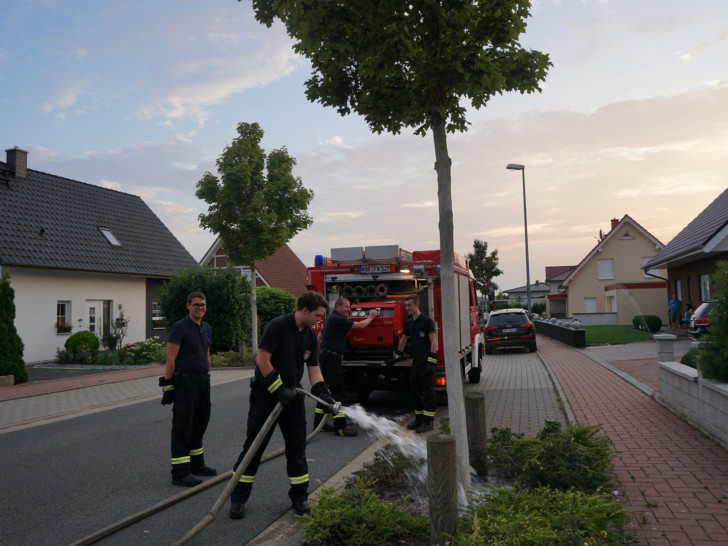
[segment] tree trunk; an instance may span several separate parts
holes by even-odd
[[[443,354],[445,358],[449,418],[451,433],[456,438],[457,468],[458,482],[467,494],[470,490],[470,470],[462,377],[459,359],[459,346],[456,325],[458,321],[456,299],[454,264],[454,231],[451,186],[451,161],[448,155],[445,120],[438,116],[433,120],[432,127],[436,159],[435,167],[438,184],[441,284],[441,298],[443,333]]]
[[[257,308],[256,271],[255,266],[255,261],[251,265],[252,284],[251,289],[251,302],[252,324],[252,331],[251,335],[252,339],[251,346],[252,344],[252,353],[254,357],[257,355],[258,345],[258,331]]]

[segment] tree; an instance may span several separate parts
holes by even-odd
[[[268,258],[300,231],[309,227],[313,223],[306,210],[313,197],[313,192],[303,186],[300,178],[293,176],[292,170],[296,162],[288,153],[285,147],[271,151],[267,156],[260,146],[264,133],[258,124],[242,123],[237,126],[238,135],[218,158],[216,163],[220,179],[207,171],[198,183],[196,196],[209,204],[208,212],[199,216],[201,225],[219,235],[230,264],[250,267],[253,287],[256,279],[255,261]],[[258,329],[256,291],[252,290],[251,302],[253,353],[257,352]]]
[[[467,254],[470,268],[480,289],[485,299],[490,290],[494,291],[499,287],[491,281],[504,272],[498,268],[498,252],[497,248],[488,255],[488,242],[475,239],[473,244],[474,252]]]
[[[24,345],[18,334],[14,323],[15,317],[14,291],[10,283],[10,276],[7,271],[3,271],[0,277],[0,375],[13,375],[15,383],[21,383],[28,380],[28,376],[23,358]]]
[[[551,63],[544,53],[522,49],[517,39],[525,30],[530,4],[528,0],[393,0],[387,2],[372,2],[368,0],[252,0],[257,20],[269,26],[278,17],[285,25],[288,33],[294,40],[294,50],[308,58],[314,72],[305,85],[308,100],[334,107],[342,116],[355,112],[363,116],[372,131],[398,133],[406,126],[423,136],[431,129],[434,140],[438,191],[442,285],[443,323],[449,325],[443,333],[451,429],[456,439],[459,483],[467,490],[470,484],[462,382],[457,355],[452,196],[451,191],[451,161],[448,154],[446,133],[467,130],[465,99],[475,108],[484,107],[493,95],[512,90],[530,93],[537,90]]]
[[[233,267],[221,268],[214,268],[207,266],[198,265],[176,271],[162,287],[160,294],[161,310],[168,328],[189,314],[186,306],[187,296],[190,292],[199,291],[205,294],[208,304],[204,320],[210,324],[212,331],[212,340],[211,353],[238,350],[250,333],[250,285],[247,279],[243,277]]]
[[[708,334],[701,342],[700,362],[699,366],[706,378],[724,381],[728,381],[728,261],[718,261],[716,271],[711,277],[711,283],[714,287],[717,296],[715,305],[710,314],[710,324],[708,328]]]

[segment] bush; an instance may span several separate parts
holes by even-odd
[[[491,429],[491,438],[486,449],[487,454],[491,460],[491,466],[499,476],[508,479],[516,478],[517,483],[522,487],[529,488],[548,487],[565,491],[572,488],[591,493],[608,486],[612,468],[611,461],[613,450],[611,442],[607,436],[597,436],[602,426],[568,425],[564,431],[558,421],[546,420],[544,427],[535,438],[527,438],[522,434],[513,434],[509,428],[501,429],[495,428]]]
[[[543,315],[543,312],[544,314],[546,308],[546,304],[544,303],[538,302],[540,303],[532,303],[532,307],[531,312],[534,314]]]
[[[258,333],[261,335],[266,325],[273,319],[279,316],[292,313],[296,310],[297,298],[284,289],[269,287],[259,287],[256,291],[256,301],[258,325]]]
[[[0,277],[0,375],[14,375],[14,383],[23,383],[29,379],[23,358],[24,346],[22,341],[18,334],[14,323],[15,317],[14,290],[10,284],[10,276],[7,271],[3,271]]]
[[[155,336],[146,340],[130,345],[125,348],[127,353],[133,359],[134,363],[140,365],[152,363],[164,364],[166,360],[166,353],[164,347],[159,341],[159,337]]]
[[[98,338],[92,333],[88,331],[80,331],[69,336],[64,345],[67,352],[71,355],[74,361],[81,359],[83,363],[91,363],[96,359],[100,343]],[[72,356],[77,354],[78,358]]]
[[[633,318],[632,324],[635,328],[648,331],[652,333],[658,332],[662,327],[663,323],[659,316],[652,315],[638,315]]]
[[[255,367],[255,359],[251,352],[247,351],[245,355],[241,355],[239,352],[233,351],[228,351],[210,355],[210,364],[212,368],[220,368]]]
[[[715,287],[716,299],[716,304],[710,315],[710,324],[708,328],[708,335],[701,341],[700,368],[706,378],[724,381],[728,381],[728,261],[718,261],[716,273],[711,276],[711,284]]]
[[[700,355],[699,349],[695,348],[691,349],[681,358],[680,363],[689,366],[693,368],[697,368],[699,357],[699,353]]]
[[[168,328],[189,314],[186,308],[186,299],[189,292],[200,291],[206,295],[208,306],[204,319],[212,328],[212,340],[211,353],[233,350],[238,351],[242,340],[250,337],[251,318],[250,303],[250,283],[233,268],[215,268],[197,265],[174,272],[169,280],[163,286],[160,293],[161,309]]]
[[[396,544],[428,544],[430,525],[428,517],[409,514],[402,505],[405,499],[392,503],[380,499],[371,489],[372,481],[365,478],[357,478],[340,496],[335,488],[323,487],[318,492],[318,503],[312,513],[303,517],[304,540],[306,544],[312,546],[338,544],[369,546]]]
[[[605,492],[589,494],[579,491],[560,491],[547,488],[538,488],[531,491],[519,491],[499,489],[479,497],[459,520],[458,530],[451,544],[459,546],[489,544],[510,545],[574,545],[614,545],[623,543],[623,528],[629,521],[629,516],[620,503]]]

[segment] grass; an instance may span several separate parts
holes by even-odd
[[[652,335],[645,332],[636,330],[631,326],[606,325],[604,326],[582,326],[586,334],[586,344],[607,344],[611,345],[631,343],[641,341],[652,340]]]

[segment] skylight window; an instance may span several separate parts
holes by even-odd
[[[118,239],[114,236],[113,232],[109,229],[100,227],[101,228],[99,228],[101,232],[106,238],[111,245],[116,246],[122,246]]]

